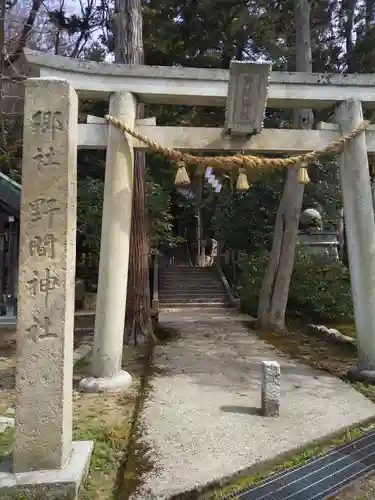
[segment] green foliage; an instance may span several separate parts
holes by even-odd
[[[311,181],[305,188],[303,204],[303,209],[310,208],[314,208],[320,212],[324,226],[324,230],[335,230],[337,226],[338,212],[342,205],[341,187],[339,181],[339,169],[336,160],[326,160],[323,162],[317,162],[309,168],[309,174]]]
[[[78,246],[77,275],[85,280],[87,284],[93,285],[97,282],[99,262],[104,183],[103,179],[80,175],[78,182],[78,206],[77,210]],[[172,234],[173,227],[171,209],[171,197],[168,191],[160,184],[153,181],[149,174],[147,185],[147,197],[149,221],[149,232],[151,252],[155,253],[160,245],[168,242],[174,245],[180,240]],[[95,168],[91,165],[91,173],[95,173]]]
[[[251,253],[260,249],[268,249],[271,241],[274,222],[281,195],[284,176],[283,172],[258,173],[259,179],[249,177],[250,189],[242,193],[235,190],[235,179],[232,180],[232,187],[228,186],[220,193],[215,214],[212,221],[216,237],[226,246],[234,250],[240,250]]]
[[[268,257],[266,253],[262,252],[258,252],[249,255],[245,254],[242,255],[239,261],[240,277],[240,284],[238,288],[238,291],[241,298],[241,305],[244,312],[256,317],[257,315],[258,300],[264,275],[268,261]]]
[[[249,175],[250,189],[244,193],[237,192],[234,187],[236,179],[223,178],[224,188],[218,196],[215,213],[212,219],[212,225],[219,240],[230,248],[251,253],[269,249],[272,241],[274,223],[284,184],[284,171],[265,171],[263,172],[255,172]],[[327,161],[323,163],[317,163],[308,170],[312,182],[306,186],[303,208],[315,208],[321,213],[324,223],[324,230],[333,230],[337,223],[337,214],[341,204],[341,192],[339,183],[337,166],[335,162]]]
[[[169,243],[173,246],[183,239],[173,236],[173,217],[171,213],[171,198],[168,192],[164,189],[162,185],[149,181],[148,184],[148,195],[147,199],[149,219],[149,233],[151,253],[156,253],[160,245]]]
[[[87,284],[93,286],[97,283],[99,263],[102,212],[103,202],[103,189],[104,187],[102,179],[94,179],[90,177],[86,177],[78,181],[77,198],[78,198],[77,211],[77,225],[78,229],[77,246],[77,276],[84,279]]]
[[[340,263],[334,263],[328,257],[308,256],[302,256],[300,252],[292,276],[288,306],[289,311],[299,315],[305,315],[328,321],[346,321],[352,319],[353,313],[350,283],[350,278],[347,268]]]
[[[351,320],[353,316],[350,281],[347,269],[341,263],[335,263],[325,257],[311,256],[299,254],[298,260],[295,264],[291,281],[287,311],[289,315],[298,316],[329,322],[335,322]],[[256,316],[258,299],[261,286],[268,259],[265,253],[244,256],[239,263],[241,271],[241,286],[239,291],[241,296],[243,309],[250,314]]]

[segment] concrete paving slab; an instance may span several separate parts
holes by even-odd
[[[154,363],[158,373],[151,382],[152,388],[140,418],[140,424],[144,431],[143,439],[151,448],[150,457],[155,463],[154,470],[146,474],[138,491],[131,496],[131,500],[163,500],[184,492],[202,488],[224,477],[228,477],[255,465],[336,433],[347,427],[375,416],[375,405],[350,386],[337,378],[291,360],[275,349],[250,333],[242,321],[248,317],[230,311],[204,312],[185,310],[160,314],[161,326],[176,328],[182,334],[177,340],[155,347]],[[281,400],[279,417],[262,417],[258,412],[261,406],[261,363],[265,360],[277,361],[281,367]]]

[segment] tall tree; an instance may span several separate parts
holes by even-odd
[[[298,165],[287,169],[285,186],[276,217],[273,244],[259,299],[258,314],[258,324],[261,329],[270,329],[285,330],[285,315],[288,298],[290,281],[293,270],[298,223],[302,206],[304,190],[304,184],[297,184]],[[312,72],[312,59],[310,25],[310,4],[308,0],[294,0],[296,56],[296,69],[300,72]],[[301,109],[294,113],[294,128],[310,129],[313,125],[314,117],[311,109]]]
[[[130,246],[129,270],[124,342],[137,344],[143,342],[148,336],[152,334],[149,280],[149,256],[150,252],[148,234],[148,227],[146,193],[147,186],[146,181],[146,154],[136,149],[134,157],[134,176],[132,218]],[[142,0],[115,0],[115,62],[126,64],[144,64],[144,57],[142,27]],[[144,118],[144,105],[139,102],[137,110],[137,118]]]

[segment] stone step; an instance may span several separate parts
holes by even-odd
[[[193,283],[189,282],[185,283],[180,282],[176,283],[165,282],[161,282],[159,288],[162,289],[198,289],[219,290],[224,289],[222,283],[197,283],[193,282]]]
[[[184,275],[176,274],[171,274],[165,275],[161,274],[160,277],[162,279],[191,279],[212,280],[218,280],[219,276],[215,274],[209,275],[210,274],[204,275],[196,274],[182,274]]]
[[[228,297],[204,297],[194,296],[196,297],[190,296],[177,296],[173,297],[159,297],[159,304],[172,302],[187,303],[210,303],[214,304],[221,303],[228,303]]]
[[[220,297],[215,297],[211,298],[205,297],[180,297],[177,296],[173,297],[160,297],[159,302],[160,304],[171,303],[209,303],[214,304],[225,303],[229,302],[226,296]]]
[[[202,290],[210,292],[211,291],[224,291],[225,289],[223,285],[219,284],[209,285],[210,284],[205,285],[198,283],[184,283],[172,284],[159,284],[159,290],[187,290],[195,291],[196,290]]]
[[[171,267],[167,267],[161,268],[162,271],[168,273],[211,273],[216,271],[216,269],[214,266],[210,267],[193,267],[185,266],[187,267],[181,266],[169,266]]]
[[[222,286],[210,286],[190,285],[184,285],[178,284],[180,285],[175,285],[159,286],[159,290],[162,291],[186,291],[184,290],[194,292],[202,290],[206,293],[214,292],[224,292],[225,290],[226,289]]]
[[[161,296],[172,295],[170,296],[181,295],[189,295],[193,296],[198,295],[204,297],[209,297],[221,295],[227,295],[225,290],[221,289],[217,290],[205,290],[197,288],[193,290],[189,289],[180,288],[178,289],[168,290],[164,289],[159,289],[159,295]]]
[[[160,269],[160,273],[165,274],[175,274],[196,275],[208,275],[217,274],[219,271],[215,268],[206,268],[202,270],[188,269]]]
[[[210,280],[214,279],[215,280],[219,279],[218,275],[214,274],[207,274],[203,275],[199,274],[160,274],[161,279],[195,279]]]
[[[202,277],[217,276],[217,271],[213,271],[212,270],[203,272],[191,271],[164,271],[160,271],[160,275],[163,276],[200,276]]]
[[[201,290],[189,291],[187,290],[171,291],[159,290],[159,298],[174,297],[179,297],[183,298],[188,297],[194,298],[192,297],[213,298],[224,298],[228,295],[222,290],[217,291],[208,293]]]
[[[186,276],[160,276],[160,280],[171,282],[176,281],[188,281],[195,282],[193,281],[204,282],[219,282],[222,280],[217,276]]]
[[[169,276],[161,276],[160,278],[160,282],[176,283],[183,282],[189,282],[210,283],[219,283],[221,282],[220,278],[216,277],[217,276],[207,277],[197,277],[191,276],[193,277]]]
[[[216,309],[231,309],[230,304],[227,302],[214,303],[210,302],[167,302],[159,304],[160,310],[167,309],[183,309],[187,308],[198,309],[202,308],[215,310]]]

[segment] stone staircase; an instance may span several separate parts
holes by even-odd
[[[215,267],[202,268],[185,266],[172,266],[160,270],[159,287],[159,307],[163,309],[187,307],[196,308],[231,308],[228,295],[217,270]]]

